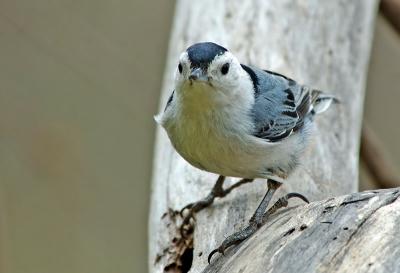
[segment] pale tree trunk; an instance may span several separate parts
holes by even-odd
[[[308,0],[252,1],[183,1],[177,1],[177,5],[163,87],[160,110],[164,107],[167,98],[173,89],[173,75],[180,52],[193,43],[201,41],[214,41],[228,48],[241,62],[282,73],[300,82],[336,95],[342,103],[335,105],[326,113],[318,117],[316,135],[310,148],[304,156],[298,169],[277,192],[276,198],[289,191],[300,192],[313,201],[357,191],[358,181],[358,154],[365,81],[377,4],[375,0],[333,1]],[[207,254],[220,244],[225,237],[246,224],[266,191],[266,180],[259,180],[236,189],[228,196],[221,200],[217,199],[212,206],[197,214],[193,241],[181,239],[175,227],[181,220],[172,211],[206,196],[218,176],[197,170],[184,161],[173,149],[164,131],[158,128],[153,175],[151,211],[149,222],[149,263],[151,272],[162,272],[166,269],[172,272],[185,272],[190,260],[190,250],[193,246],[193,259],[190,272],[201,272],[207,266]],[[265,248],[252,258],[262,259],[274,254]],[[220,272],[253,272],[232,266],[230,270]],[[268,224],[253,237],[266,230]],[[251,263],[251,257],[246,255],[247,262]],[[281,227],[287,229],[289,221]],[[206,272],[216,272],[212,267]],[[301,209],[297,208],[295,213],[300,214]],[[251,239],[238,246],[250,243]],[[238,250],[233,247],[228,253]],[[237,180],[231,179],[227,185]]]

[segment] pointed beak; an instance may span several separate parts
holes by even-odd
[[[203,81],[207,82],[208,80],[208,78],[204,71],[200,68],[194,68],[193,70],[192,68],[191,74],[189,76],[189,80],[194,81]]]

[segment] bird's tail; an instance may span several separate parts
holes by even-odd
[[[338,99],[331,95],[326,94],[319,90],[312,90],[311,95],[311,103],[312,107],[311,112],[313,114],[319,114],[327,110],[332,103],[341,103]]]

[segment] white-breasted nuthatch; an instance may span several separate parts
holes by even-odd
[[[164,127],[175,149],[184,159],[197,168],[220,175],[211,193],[205,199],[184,207],[191,211],[184,219],[182,225],[188,224],[190,218],[194,213],[211,204],[216,197],[222,197],[241,184],[249,182],[256,178],[268,178],[268,191],[250,221],[249,226],[227,238],[222,245],[210,254],[209,259],[216,252],[223,253],[226,248],[243,240],[255,232],[262,222],[263,217],[274,192],[297,166],[313,130],[313,116],[324,111],[337,99],[319,91],[297,83],[293,80],[280,74],[241,64],[234,55],[222,46],[209,42],[193,44],[181,54],[175,73],[175,88],[167,103],[164,112],[156,117],[156,121]],[[287,200],[292,197],[298,197],[308,201],[301,194],[291,193],[278,200],[269,211],[274,210],[287,204]],[[222,188],[225,176],[244,178],[227,189]]]

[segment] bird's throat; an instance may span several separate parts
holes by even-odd
[[[212,109],[215,107],[217,107],[218,101],[216,94],[215,95],[216,90],[210,85],[206,83],[200,82],[193,82],[192,84],[188,83],[183,86],[181,94],[180,94],[182,106],[186,111],[203,111],[208,109]]]

